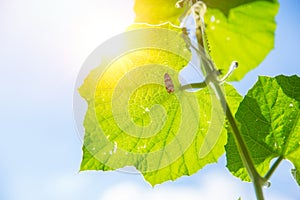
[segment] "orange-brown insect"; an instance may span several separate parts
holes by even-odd
[[[164,76],[165,87],[168,93],[173,93],[174,91],[174,85],[170,76],[168,73],[165,73]]]

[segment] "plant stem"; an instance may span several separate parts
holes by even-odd
[[[273,173],[279,165],[283,159],[283,156],[278,157],[277,159],[271,167],[264,177],[265,180],[269,180]]]
[[[260,176],[255,167],[252,159],[245,142],[240,132],[235,119],[233,116],[225,97],[225,96],[219,84],[218,79],[218,74],[213,72],[217,72],[214,65],[209,59],[206,63],[203,59],[203,67],[207,75],[206,82],[207,80],[207,85],[214,90],[214,92],[219,99],[221,104],[223,104],[222,108],[228,120],[232,130],[235,139],[239,154],[246,169],[253,183],[257,199],[260,200],[264,200],[264,198],[262,188],[266,181],[263,177]]]
[[[254,166],[254,164],[252,160],[246,145],[238,128],[235,120],[227,103],[226,104],[226,116],[229,122],[234,136],[236,141],[241,158],[252,180],[256,178],[254,177],[258,174]]]
[[[260,200],[264,200],[263,192],[262,190],[262,186],[266,183],[265,179],[260,176],[257,171],[255,167],[249,152],[240,132],[238,128],[235,120],[231,112],[227,103],[226,104],[226,116],[230,124],[236,143],[238,148],[239,154],[246,169],[253,183],[257,199]]]
[[[230,125],[235,139],[239,154],[246,169],[254,185],[256,196],[258,200],[264,200],[263,192],[262,187],[266,182],[264,178],[259,175],[255,167],[252,159],[248,150],[245,142],[239,130],[236,122],[227,103],[225,96],[219,84],[217,70],[209,55],[208,47],[206,46],[205,35],[205,26],[203,17],[204,15],[203,10],[194,10],[194,15],[198,14],[197,15],[195,20],[196,26],[196,36],[198,44],[198,48],[195,48],[189,39],[186,39],[187,44],[197,52],[202,64],[200,67],[206,76],[205,81],[209,88],[213,89],[215,94],[219,99],[222,106],[224,112]],[[202,59],[207,58],[209,59]]]
[[[264,200],[262,187],[266,182],[269,173],[271,175],[280,162],[279,160],[276,161],[265,178],[261,177],[257,171],[255,167],[252,159],[245,142],[234,118],[227,102],[224,94],[219,84],[215,71],[213,63],[209,64],[203,60],[206,64],[202,65],[207,75],[207,79],[204,81],[207,81],[207,85],[212,88],[219,99],[221,104],[223,103],[223,110],[226,115],[228,121],[230,125],[235,139],[239,154],[246,169],[253,183],[257,199],[258,200]],[[196,88],[200,88],[199,85],[204,86],[203,82],[198,84],[193,84],[189,87]],[[183,90],[186,86],[183,86]]]
[[[205,81],[204,81],[200,83],[193,83],[185,85],[182,85],[181,88],[183,90],[194,88],[198,89],[203,88],[207,86]]]

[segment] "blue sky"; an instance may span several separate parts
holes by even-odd
[[[81,157],[81,142],[77,134],[73,117],[73,94],[76,78],[82,64],[88,55],[99,45],[104,41],[121,32],[133,21],[134,15],[132,11],[133,1],[127,0],[104,1],[100,0],[82,1],[83,0],[45,1],[30,0],[26,1],[14,0],[1,0],[0,5],[0,90],[1,94],[0,105],[1,136],[0,145],[0,199],[7,200],[64,200],[69,199],[76,200],[87,199],[91,200],[164,199],[237,199],[240,195],[245,199],[254,199],[252,186],[247,183],[242,183],[236,178],[231,176],[225,167],[224,157],[217,165],[212,165],[190,177],[184,177],[174,182],[168,182],[153,189],[138,175],[132,175],[119,172],[88,172],[78,173]],[[297,0],[280,0],[281,5],[277,20],[278,24],[276,34],[275,48],[258,68],[252,71],[240,82],[234,84],[243,95],[255,82],[258,75],[267,75],[272,76],[280,74],[290,75],[295,74],[300,75],[300,61],[299,50],[300,38],[299,13],[300,5]],[[300,191],[290,174],[291,164],[284,161],[271,179],[272,187],[265,190],[267,199],[295,200],[300,198]]]

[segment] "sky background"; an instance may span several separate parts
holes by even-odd
[[[84,199],[93,200],[130,200],[171,199],[175,200],[184,199],[236,199],[240,196],[247,200],[254,199],[254,193],[251,184],[242,182],[231,175],[225,167],[225,158],[221,158],[218,164],[208,166],[191,177],[183,177],[174,182],[167,182],[154,188],[144,181],[143,176],[116,172],[78,172],[82,154],[81,150],[82,144],[77,134],[73,114],[73,95],[76,78],[82,64],[89,54],[104,41],[123,31],[134,21],[133,0],[116,0],[112,1],[94,0],[87,1],[79,0],[54,0],[50,1],[36,0],[0,0],[0,121],[1,128],[0,151],[0,200],[80,200]],[[296,0],[280,0],[281,6],[276,20],[278,24],[276,34],[275,48],[258,68],[252,71],[240,82],[234,84],[243,95],[255,82],[258,75],[300,75],[300,56],[299,45],[300,27],[299,23],[300,15],[300,3]],[[296,184],[290,173],[292,166],[289,162],[283,162],[271,179],[272,186],[265,190],[266,199],[279,200],[300,200],[300,189]]]

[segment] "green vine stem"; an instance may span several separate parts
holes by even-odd
[[[233,116],[227,103],[226,101],[226,115],[227,119],[229,122],[238,148],[239,154],[246,169],[254,185],[255,190],[256,194],[258,200],[263,200],[264,198],[263,194],[262,187],[266,182],[266,179],[260,176],[255,167],[253,161],[249,152],[242,136],[238,128],[235,120]]]
[[[205,81],[198,83],[193,83],[185,85],[182,85],[180,89],[183,90],[194,88],[194,89],[198,89],[207,87],[207,85]]]
[[[227,102],[224,94],[219,84],[218,78],[216,73],[214,73],[216,70],[212,62],[208,65],[204,64],[203,67],[205,71],[209,76],[208,83],[215,93],[218,96],[221,103],[224,103],[223,109],[227,119],[229,123],[237,145],[239,154],[246,169],[253,183],[257,199],[260,200],[264,200],[264,198],[262,188],[264,184],[265,186],[266,180],[266,179],[260,176],[255,167],[252,159],[245,142],[235,120]]]
[[[214,93],[216,94],[219,99],[225,113],[228,121],[232,130],[238,149],[239,154],[246,169],[253,183],[257,199],[260,200],[264,200],[263,192],[262,187],[266,183],[266,179],[260,176],[255,167],[252,159],[245,142],[240,132],[235,119],[232,114],[220,85],[218,78],[219,73],[211,59],[206,47],[207,41],[205,41],[205,35],[204,14],[206,10],[206,5],[202,2],[198,2],[198,5],[194,4],[191,9],[194,16],[195,21],[196,25],[196,35],[198,44],[198,48],[191,44],[191,42],[188,37],[185,39],[189,46],[193,48],[198,51],[198,55],[202,62],[201,68],[206,76],[205,83],[206,81],[206,85],[213,89]],[[193,84],[192,87],[198,86],[199,85]],[[204,49],[204,51],[200,51],[199,49]],[[199,83],[202,87],[203,83]],[[202,59],[207,58],[209,59]]]
[[[283,159],[284,159],[283,156],[278,157],[277,159],[271,167],[264,177],[265,180],[269,180],[272,175]]]
[[[221,89],[217,71],[214,65],[211,60],[202,59],[203,63],[202,67],[205,72],[206,76],[206,85],[213,89],[214,93],[216,94],[220,101],[223,105],[223,110],[229,123],[237,145],[239,154],[246,169],[254,185],[256,195],[258,200],[264,200],[262,188],[268,180],[260,176],[255,167],[252,159],[245,142],[240,132],[235,119],[232,114],[227,102],[224,94]],[[204,86],[204,82],[197,84],[192,84],[190,87],[195,88],[198,86]],[[272,174],[272,170],[270,170],[270,174]],[[188,86],[183,86],[184,88]],[[202,58],[200,54],[200,58]]]

